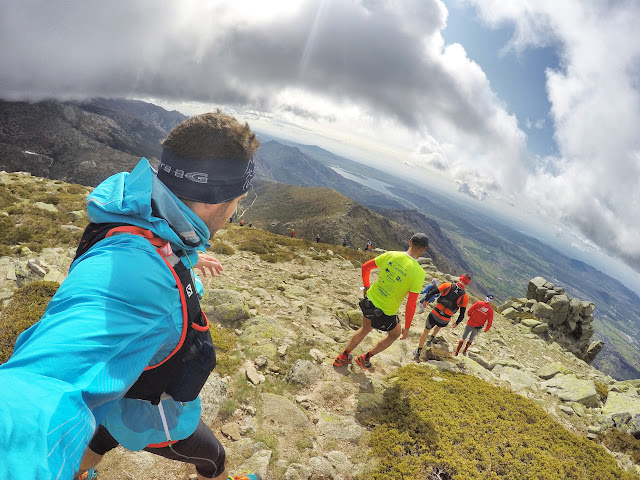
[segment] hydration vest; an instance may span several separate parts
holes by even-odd
[[[112,223],[100,224],[90,223],[85,230],[75,255],[74,261],[102,239],[121,234],[132,234],[142,236],[151,243],[173,274],[182,304],[183,324],[181,337],[177,346],[165,359],[154,365],[147,366],[141,375],[125,394],[125,398],[134,398],[149,401],[154,405],[158,404],[163,393],[170,395],[175,401],[188,402],[195,400],[216,364],[215,350],[209,329],[209,321],[200,306],[192,273],[172,250],[168,242],[156,236],[149,230],[123,223]]]
[[[441,294],[437,302],[435,309],[439,316],[449,320],[455,312],[459,309],[457,302],[465,293],[465,289],[457,285],[457,283],[452,283],[449,288],[446,294]],[[449,314],[446,310],[450,312]]]

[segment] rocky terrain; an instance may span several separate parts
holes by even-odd
[[[232,472],[248,469],[259,471],[265,479],[305,480],[366,478],[375,461],[369,456],[368,425],[361,420],[363,394],[382,397],[398,371],[415,364],[411,353],[416,345],[427,313],[415,317],[409,339],[396,341],[389,349],[372,358],[373,368],[367,372],[354,365],[336,369],[331,364],[362,319],[356,305],[361,295],[360,262],[349,256],[363,253],[324,244],[283,237],[253,228],[229,225],[217,235],[211,251],[226,268],[222,276],[203,278],[206,292],[203,302],[218,348],[219,364],[202,392],[203,418],[224,442]],[[470,375],[532,400],[567,430],[595,440],[599,432],[613,427],[638,435],[640,431],[640,380],[616,382],[548,338],[531,323],[497,313],[492,330],[477,337],[467,357],[450,355],[463,329],[447,328],[417,368]],[[47,246],[37,251],[15,244],[12,253],[0,257],[0,295],[6,306],[18,288],[40,280],[62,282],[75,249],[74,245]],[[181,479],[194,478],[190,467],[142,452],[134,453],[119,449],[106,456],[99,468],[101,479],[124,480]],[[29,209],[66,218],[66,230],[81,231],[82,210],[66,211],[64,203],[38,202]],[[2,173],[2,183],[15,189],[22,182],[32,190],[53,191],[67,187],[60,182],[23,175]],[[428,257],[420,260],[428,276],[443,282],[458,276],[460,272],[441,272]],[[381,336],[374,331],[354,353],[366,352]],[[637,469],[626,454],[615,454],[621,466],[629,470]],[[479,299],[471,291],[472,301]]]

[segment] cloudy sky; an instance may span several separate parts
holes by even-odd
[[[233,0],[186,0],[161,2],[146,0],[84,1],[17,0],[0,2],[0,97],[13,100],[50,97],[123,96],[156,100],[166,105],[180,105],[187,115],[215,105],[234,110],[260,127],[306,142],[394,169],[409,164],[428,178],[450,178],[469,194],[532,210],[574,230],[583,241],[640,269],[640,159],[640,3],[636,0]]]

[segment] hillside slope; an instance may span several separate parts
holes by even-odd
[[[206,293],[202,303],[217,347],[218,365],[202,392],[203,418],[224,444],[232,473],[248,469],[260,472],[265,480],[428,478],[438,472],[453,480],[482,479],[638,479],[627,454],[612,455],[599,444],[609,437],[595,435],[628,415],[628,409],[640,409],[639,382],[617,382],[535,333],[523,321],[514,323],[496,312],[492,330],[477,337],[468,357],[451,355],[462,329],[445,328],[433,349],[425,351],[422,363],[416,364],[411,353],[422,330],[423,315],[415,318],[408,340],[397,342],[373,359],[373,368],[366,372],[355,366],[334,369],[331,363],[358,326],[361,251],[277,235],[262,230],[229,224],[216,236],[210,252],[226,267],[223,275],[203,278]],[[15,317],[30,300],[28,295],[16,295],[19,287],[63,281],[82,227],[88,221],[78,213],[87,188],[21,174],[0,174],[1,211],[19,219],[19,224],[5,223],[0,239],[6,248],[0,263],[0,290],[3,301],[0,313],[0,338],[6,339]],[[184,480],[194,473],[191,467],[142,452],[128,452],[120,448],[106,455],[99,468],[101,478],[149,480]],[[422,267],[443,282],[450,277],[425,259]],[[374,331],[354,353],[365,352],[382,336]],[[27,232],[24,227],[33,229],[26,244],[9,244]],[[434,404],[442,407],[434,418]],[[33,209],[35,198],[44,204]]]
[[[414,233],[421,231],[429,236],[430,245],[425,256],[430,256],[440,270],[461,273],[469,269],[451,242],[440,230],[436,223],[415,212],[412,218],[408,212],[385,216],[364,207],[351,199],[332,189],[320,187],[298,187],[261,179],[257,179],[254,186],[255,198],[251,192],[249,198],[240,207],[241,217],[245,222],[278,234],[289,236],[292,228],[295,230],[296,237],[314,241],[319,234],[321,243],[341,245],[345,242],[349,247],[363,249],[367,242],[371,241],[374,248],[404,250],[408,249],[408,241]],[[483,292],[482,286],[473,284],[472,288]]]

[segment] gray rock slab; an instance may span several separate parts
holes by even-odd
[[[605,404],[601,412],[606,415],[621,413],[640,414],[640,398],[636,396],[631,396],[621,393],[613,391],[610,391]]]
[[[559,374],[569,374],[570,372],[568,368],[564,364],[560,362],[554,362],[544,366],[539,369],[536,373],[541,379],[547,380],[552,378]]]
[[[580,403],[588,407],[597,407],[599,404],[599,397],[596,391],[594,382],[591,380],[583,380],[579,379],[573,375],[556,375],[555,377],[542,383],[542,387],[547,388],[550,393],[555,395],[563,401]]]

